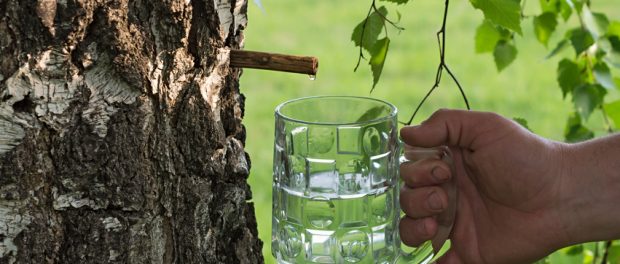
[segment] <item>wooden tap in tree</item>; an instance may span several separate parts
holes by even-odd
[[[240,68],[249,68],[269,70],[305,74],[312,75],[316,75],[318,68],[318,60],[316,57],[306,56],[299,56],[271,53],[242,50],[230,50],[230,66]]]

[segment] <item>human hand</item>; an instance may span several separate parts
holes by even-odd
[[[492,113],[452,110],[440,110],[419,126],[406,127],[401,130],[401,137],[406,144],[415,147],[432,147],[444,145],[452,149],[455,171],[453,176],[446,163],[435,157],[425,158],[401,164],[401,176],[405,184],[401,192],[400,200],[401,206],[406,215],[400,222],[400,233],[402,241],[407,245],[416,246],[434,237],[437,232],[436,217],[448,207],[448,196],[440,184],[454,179],[458,187],[457,213],[451,236],[452,246],[439,263],[529,263],[545,256],[569,240],[562,223],[562,215],[558,210],[562,197],[563,184],[559,175],[563,175],[563,161],[566,144],[546,140],[531,133],[514,122]]]

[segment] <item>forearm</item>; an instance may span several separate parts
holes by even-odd
[[[564,160],[564,171],[562,189],[563,203],[560,207],[564,209],[563,219],[569,239],[568,244],[590,241],[610,240],[620,238],[620,134],[617,134],[577,144],[567,145]]]

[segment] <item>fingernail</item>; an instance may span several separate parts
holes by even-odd
[[[428,205],[430,209],[437,211],[439,211],[443,209],[443,204],[441,199],[437,193],[433,191],[429,196],[428,201]]]
[[[445,168],[439,167],[434,167],[431,172],[432,176],[434,177],[436,181],[441,182],[442,182],[448,179],[449,177],[449,172],[444,169]]]

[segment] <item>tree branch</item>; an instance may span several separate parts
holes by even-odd
[[[373,8],[377,14],[383,18],[384,22],[386,22],[390,23],[392,26],[400,31],[404,30],[404,28],[400,26],[399,26],[394,22],[389,19],[377,9],[376,5],[374,0],[373,1],[371,6],[372,10]]]
[[[417,106],[414,112],[408,121],[409,122],[403,123],[406,125],[410,125],[422,106],[426,101],[431,94],[438,88],[441,81],[442,75],[444,69],[447,71],[451,78],[456,84],[462,96],[468,110],[470,110],[470,106],[468,100],[462,87],[455,75],[449,68],[445,61],[446,34],[446,27],[448,11],[449,4],[449,0],[445,0],[445,4],[442,24],[441,28],[437,33],[437,39],[439,50],[440,61],[438,66],[434,85],[432,87],[423,98]]]
[[[605,242],[605,247],[602,259],[600,263],[602,264],[606,264],[607,262],[609,251],[609,250],[611,246],[613,241],[611,240]]]
[[[375,4],[375,0],[373,0],[363,24],[362,29],[362,31],[360,39],[359,53],[358,60],[354,69],[354,73],[358,68],[361,62],[362,58],[364,58],[363,51],[363,46],[364,36],[369,17],[372,11]]]

